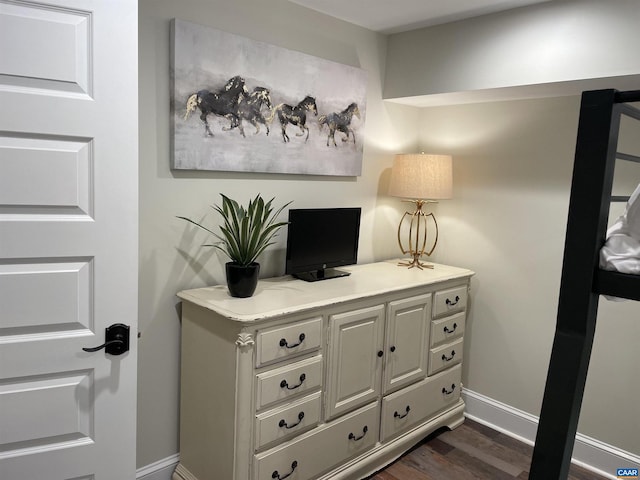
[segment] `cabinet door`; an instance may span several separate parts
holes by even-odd
[[[374,400],[379,396],[381,388],[381,370],[383,358],[384,305],[380,305],[330,316],[330,334],[327,400],[327,419]]]
[[[385,360],[384,381],[384,392],[389,393],[420,379],[426,376],[429,345],[428,337],[431,306],[431,294],[427,294],[390,302],[388,308],[388,325],[386,337],[384,355]]]

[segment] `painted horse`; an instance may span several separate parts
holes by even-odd
[[[327,139],[327,146],[329,146],[330,139],[337,148],[337,146],[335,139],[335,132],[338,131],[346,135],[342,139],[343,142],[348,141],[350,134],[352,136],[354,145],[356,141],[354,132],[350,125],[352,120],[353,115],[360,119],[360,113],[356,103],[351,103],[347,108],[340,112],[336,112],[325,115],[321,115],[318,119],[318,123],[321,130],[324,124],[329,127],[329,133]]]
[[[316,117],[318,114],[315,98],[307,95],[304,99],[295,106],[284,104],[280,104],[274,108],[269,119],[269,124],[273,119],[275,115],[277,115],[281,126],[282,136],[285,143],[290,141],[289,137],[286,132],[286,126],[290,123],[300,128],[301,132],[295,135],[302,136],[306,133],[305,144],[309,137],[309,129],[306,125],[307,111],[313,112]]]
[[[191,95],[188,99],[184,119],[187,120],[194,111],[199,108],[201,112],[200,118],[204,124],[205,128],[205,135],[210,136],[214,136],[207,121],[208,115],[213,114],[226,118],[230,121],[230,126],[222,129],[226,131],[237,127],[244,137],[244,132],[238,114],[238,103],[241,95],[248,93],[244,79],[238,75],[229,80],[222,90],[216,92],[212,92],[208,90],[201,90]]]
[[[259,123],[261,123],[265,126],[267,131],[266,134],[269,135],[269,126],[265,117],[262,112],[262,105],[266,106],[271,111],[272,105],[269,90],[263,87],[255,87],[251,93],[247,94],[242,94],[239,99],[237,107],[237,112],[241,122],[243,119],[249,121],[256,129],[255,134],[259,134],[260,128]]]

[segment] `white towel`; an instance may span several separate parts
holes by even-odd
[[[607,231],[607,238],[605,243],[600,252],[600,267],[606,270],[615,271],[628,274],[640,275],[640,185],[638,185],[628,202],[624,212]],[[615,298],[606,297],[611,300]]]
[[[629,234],[630,236],[640,241],[640,184],[638,186],[632,195],[627,205],[626,214],[627,228],[628,226]]]

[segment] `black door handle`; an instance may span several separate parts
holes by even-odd
[[[130,328],[128,325],[120,324],[113,324],[105,329],[105,343],[96,347],[83,347],[82,350],[86,352],[95,352],[104,348],[106,353],[113,355],[120,355],[130,350]]]

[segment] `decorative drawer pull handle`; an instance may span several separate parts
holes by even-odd
[[[454,359],[455,354],[455,350],[453,350],[451,351],[451,355],[452,356],[448,357],[444,354],[441,356],[442,360],[448,362]]]
[[[298,461],[293,461],[291,465],[291,471],[285,475],[281,477],[277,470],[272,473],[272,479],[275,479],[282,480],[289,477],[294,472],[298,465]]]
[[[399,414],[396,410],[394,413],[394,418],[396,418],[400,419],[404,418],[409,414],[410,410],[410,406],[408,405],[407,404],[404,414]]]
[[[289,349],[294,348],[300,345],[305,339],[305,335],[306,334],[302,333],[299,336],[299,342],[295,344],[289,345],[286,339],[282,338],[279,343],[280,347],[284,347]]]
[[[358,441],[365,437],[365,436],[368,431],[368,426],[365,425],[362,430],[363,432],[363,434],[361,436],[357,437],[352,433],[349,434],[348,439],[351,440]]]
[[[442,394],[446,395],[450,395],[453,393],[454,393],[456,387],[455,384],[452,384],[451,386],[451,390],[447,390],[444,386],[442,389]]]
[[[299,425],[303,419],[304,417],[304,413],[302,410],[298,415],[298,422],[290,425],[288,425],[284,419],[281,419],[278,425],[279,425],[280,428],[285,427],[283,428],[289,429],[293,428]]]
[[[299,378],[300,382],[299,384],[293,386],[289,386],[288,382],[286,380],[282,380],[280,384],[280,388],[285,388],[289,390],[293,390],[301,386],[304,382],[306,378],[306,377],[305,373],[301,374]]]
[[[446,325],[444,328],[444,332],[445,334],[450,333],[454,333],[456,331],[457,327],[457,323],[455,323],[454,322],[453,327],[450,331],[449,329]]]
[[[447,306],[452,307],[457,305],[460,300],[460,298],[457,294],[454,301],[455,302],[453,302],[447,298],[445,302]]]

